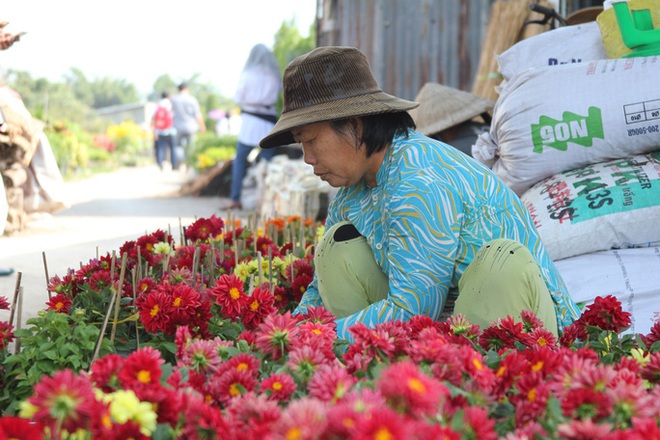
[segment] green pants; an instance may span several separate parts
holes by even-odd
[[[556,337],[558,333],[554,304],[536,262],[527,248],[512,239],[497,239],[487,243],[479,250],[459,281],[459,295],[455,303],[454,314],[461,313],[471,322],[483,329],[498,319],[510,316],[519,321],[521,310],[531,310]],[[334,225],[326,232],[316,248],[315,264],[319,293],[326,308],[339,318],[351,315],[382,299],[386,299],[389,292],[388,276],[377,265],[372,251],[365,238],[359,234],[349,222],[341,222]]]

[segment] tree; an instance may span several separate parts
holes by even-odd
[[[273,51],[275,55],[281,70],[283,71],[288,63],[298,56],[308,52],[316,47],[316,42],[314,25],[310,26],[309,35],[306,37],[301,36],[295,24],[295,20],[292,19],[288,21],[284,21],[276,33],[274,39]]]

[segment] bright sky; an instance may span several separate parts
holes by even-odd
[[[33,78],[44,77],[52,81],[59,81],[73,67],[80,69],[89,80],[105,77],[124,79],[136,86],[141,94],[146,95],[159,75],[168,74],[176,81],[188,78],[199,72],[202,81],[214,83],[223,95],[231,97],[250,49],[259,42],[272,48],[275,33],[284,21],[294,20],[302,36],[308,36],[308,31],[315,18],[317,0],[114,0],[106,1],[74,0],[3,0],[0,15],[0,21],[9,21],[5,31],[11,33],[28,32],[9,49],[0,52],[0,68],[29,71]]]

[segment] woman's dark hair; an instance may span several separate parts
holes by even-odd
[[[330,121],[331,127],[340,134],[344,135],[348,134],[352,137],[357,146],[364,143],[366,148],[366,156],[369,157],[374,153],[382,150],[391,143],[395,134],[403,134],[408,135],[409,129],[415,129],[415,123],[407,111],[391,113],[385,113],[360,117],[362,121],[362,138],[358,138],[356,118],[343,119]]]

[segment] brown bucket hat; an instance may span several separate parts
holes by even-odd
[[[268,148],[295,143],[290,131],[296,127],[320,122],[385,113],[405,111],[418,107],[418,103],[402,99],[383,92],[375,80],[365,55],[355,47],[328,46],[317,48],[306,54],[296,58],[285,69],[283,77],[283,109],[281,117],[268,135],[260,141],[260,148]]]

